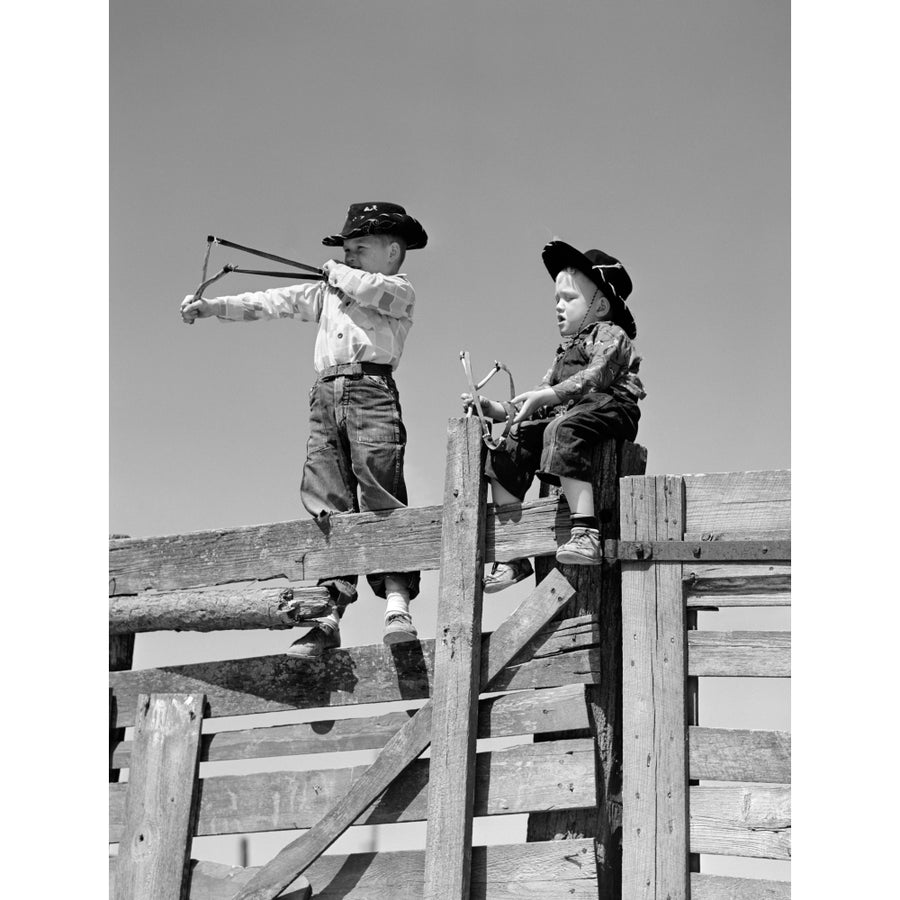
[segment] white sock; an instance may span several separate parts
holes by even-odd
[[[392,590],[387,593],[386,597],[385,620],[392,614],[395,613],[409,614],[409,606],[410,600],[408,590]]]

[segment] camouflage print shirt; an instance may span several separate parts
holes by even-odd
[[[543,378],[539,388],[552,387],[561,400],[563,408],[590,393],[608,393],[624,401],[635,403],[645,397],[646,393],[638,373],[641,360],[633,344],[621,327],[608,321],[599,321],[588,326],[572,337],[564,340],[558,349],[553,365]]]
[[[362,271],[330,260],[324,267],[328,281],[296,285],[217,298],[225,307],[220,319],[228,321],[249,321],[278,318],[290,318],[319,323],[314,353],[314,364],[317,372],[334,365],[357,362],[373,362],[397,368],[412,321],[416,293],[404,274],[386,275]]]

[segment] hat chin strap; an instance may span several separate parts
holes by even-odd
[[[596,287],[594,293],[582,318],[572,336],[573,337],[581,331],[585,324],[593,308],[597,295],[602,293],[599,287]]]

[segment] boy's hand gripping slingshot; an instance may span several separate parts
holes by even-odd
[[[517,411],[511,401],[516,395],[512,373],[506,365],[495,360],[493,367],[485,377],[476,384],[473,378],[469,353],[464,350],[459,354],[466,376],[471,393],[472,401],[467,404],[467,416],[472,416],[473,408],[477,409],[477,413],[482,425],[484,443],[491,449],[498,449],[503,447],[512,427]],[[499,401],[506,412],[506,423],[502,433],[496,440],[492,435],[491,420],[485,415],[478,391],[500,370],[505,371],[509,377],[510,389],[510,401]]]
[[[203,291],[212,284],[227,274],[234,272],[246,274],[282,278],[310,280],[324,280],[324,274],[321,269],[277,255],[238,244],[209,234],[203,262],[201,282],[194,293],[194,300],[202,298]],[[297,272],[282,272],[255,270],[227,264],[217,273],[211,277],[207,277],[208,266],[211,249],[214,243],[304,270],[311,274],[304,274]],[[194,319],[183,317],[183,321],[187,324],[193,324]]]

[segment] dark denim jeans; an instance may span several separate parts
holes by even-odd
[[[406,436],[396,384],[390,375],[348,375],[317,380],[310,391],[310,433],[301,486],[301,500],[306,510],[315,517],[330,513],[369,511],[401,508],[407,506],[407,493],[403,472]],[[412,599],[419,593],[419,572],[389,573],[406,581]],[[385,572],[366,576],[376,596],[385,597]],[[357,575],[341,575],[343,579],[355,585]]]
[[[517,498],[523,499],[536,473],[542,481],[558,485],[561,476],[583,481],[592,481],[590,468],[592,447],[605,437],[629,440],[635,439],[640,412],[637,405],[624,402],[608,394],[593,393],[585,396],[564,412],[552,418],[528,421],[513,429],[502,449],[490,451],[484,472]]]

